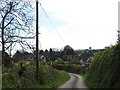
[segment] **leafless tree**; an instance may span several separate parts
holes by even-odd
[[[33,27],[35,19],[34,14],[34,8],[31,3],[32,2],[28,2],[24,0],[12,0],[14,1],[6,0],[0,0],[0,23],[1,29],[0,29],[2,40],[1,39],[2,47],[2,60],[4,61],[5,58],[4,53],[7,49],[11,54],[11,52],[15,46],[17,42],[18,43],[20,44],[23,49],[25,47],[22,45],[26,45],[31,48],[31,46],[27,43],[25,39],[30,39],[35,37],[34,31],[34,27]]]

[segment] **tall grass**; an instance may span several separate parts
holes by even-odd
[[[69,79],[69,75],[65,72],[63,71],[59,71],[55,69],[51,68],[50,68],[46,65],[40,65],[39,68],[39,82],[36,80],[35,75],[36,75],[35,72],[35,63],[33,62],[25,62],[24,60],[23,65],[24,65],[26,69],[25,73],[21,76],[19,78],[18,72],[20,69],[20,62],[14,63],[13,67],[8,69],[9,68],[3,67],[2,70],[3,68],[2,77],[2,87],[5,88],[55,88],[59,86]]]

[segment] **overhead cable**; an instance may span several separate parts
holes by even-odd
[[[39,3],[41,8],[45,14],[49,21],[52,26],[57,33],[64,43],[65,43],[65,41],[61,35],[57,30],[52,21],[49,17],[45,10],[42,6],[41,3]]]

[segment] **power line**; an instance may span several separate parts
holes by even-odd
[[[64,43],[65,43],[65,41],[62,36],[57,30],[52,21],[49,17],[45,10],[42,6],[41,3],[39,3],[41,8],[45,14],[49,21],[52,26],[59,36]]]

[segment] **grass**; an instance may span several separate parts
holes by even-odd
[[[65,82],[70,78],[67,72],[58,70],[51,68],[50,68],[46,65],[40,65],[39,68],[39,82],[36,81],[35,74],[35,63],[33,62],[27,62],[23,61],[23,65],[25,66],[26,70],[24,74],[20,77],[18,76],[18,72],[20,69],[20,62],[14,63],[12,68],[9,68],[9,69],[5,67],[1,68],[3,69],[2,76],[2,87],[5,88],[56,88]]]
[[[2,87],[2,68],[0,64],[0,90]]]
[[[59,76],[54,80],[52,80],[48,83],[44,85],[41,85],[41,88],[55,88],[60,86],[66,82],[68,80],[69,80],[70,77],[67,75],[69,74],[63,71],[59,72],[61,73],[60,76]]]

